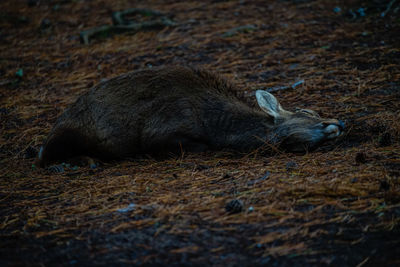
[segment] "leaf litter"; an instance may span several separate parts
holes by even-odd
[[[373,2],[363,5],[358,1],[216,1],[179,2],[172,1],[38,1],[34,3],[1,1],[0,84],[0,262],[8,265],[37,263],[42,264],[190,264],[241,265],[264,264],[299,265],[338,264],[354,265],[399,264],[400,175],[400,61],[398,3],[391,1],[389,6]],[[301,155],[278,152],[272,155],[217,153],[186,154],[181,157],[162,160],[146,158],[104,163],[101,168],[82,167],[54,173],[32,167],[35,158],[25,156],[31,150],[38,150],[56,119],[70,103],[96,83],[128,71],[173,64],[202,67],[222,74],[235,82],[250,105],[255,105],[253,90],[270,87],[286,108],[312,108],[327,117],[336,117],[346,121],[347,131],[342,140],[311,153]],[[105,39],[96,39],[88,45],[79,44],[79,31],[111,23],[110,13],[132,8],[148,8],[174,15],[177,25],[154,31],[115,35]],[[241,212],[229,213],[224,206],[234,200],[241,204]],[[353,19],[343,11],[361,9],[366,13]],[[220,34],[252,25],[255,30],[237,30],[226,38]],[[44,18],[52,24],[44,31],[40,28]],[[27,18],[22,21],[8,18]],[[344,12],[333,12],[338,7]]]

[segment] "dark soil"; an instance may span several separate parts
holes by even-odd
[[[396,1],[256,1],[99,1],[24,1],[0,1],[0,266],[47,265],[107,266],[132,265],[309,266],[400,266],[400,3]],[[297,107],[314,109],[323,116],[344,120],[348,129],[339,141],[323,146],[319,150],[301,155],[280,152],[273,155],[217,153],[186,154],[181,157],[163,160],[147,158],[102,163],[96,168],[63,164],[63,171],[39,169],[34,164],[35,155],[56,119],[70,103],[98,82],[129,71],[163,65],[184,65],[201,67],[220,73],[238,85],[238,91],[251,105],[255,105],[254,90],[284,87],[274,93],[288,110]],[[91,39],[88,45],[79,43],[80,32],[104,25],[112,25],[112,13],[130,8],[148,8],[160,11],[177,24],[152,30],[106,34]],[[152,19],[141,14],[130,19],[147,21]],[[300,79],[305,82],[294,88],[290,87]]]

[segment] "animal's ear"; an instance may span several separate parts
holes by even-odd
[[[275,120],[283,116],[286,111],[282,108],[279,102],[273,95],[266,91],[262,90],[257,90],[256,93],[256,98],[259,105],[261,109],[274,118]]]

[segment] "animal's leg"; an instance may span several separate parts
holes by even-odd
[[[42,168],[52,162],[63,160],[77,156],[88,155],[87,153],[93,153],[96,149],[96,143],[97,141],[90,138],[88,136],[76,129],[70,128],[66,128],[62,127],[54,130],[45,143],[43,147],[40,149],[37,162]]]

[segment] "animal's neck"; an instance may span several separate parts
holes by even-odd
[[[243,151],[249,151],[262,146],[269,141],[273,124],[270,118],[245,106],[239,105],[240,106],[223,107],[213,110],[211,119],[207,121],[207,127],[210,131],[210,132],[214,137],[215,146],[219,148],[225,148]]]
[[[257,117],[251,116],[246,116],[241,118],[237,118],[232,125],[231,132],[227,137],[228,144],[232,146],[232,148],[241,150],[242,151],[249,151],[255,149],[264,145],[268,141],[272,125],[269,124],[268,118],[262,117]]]

